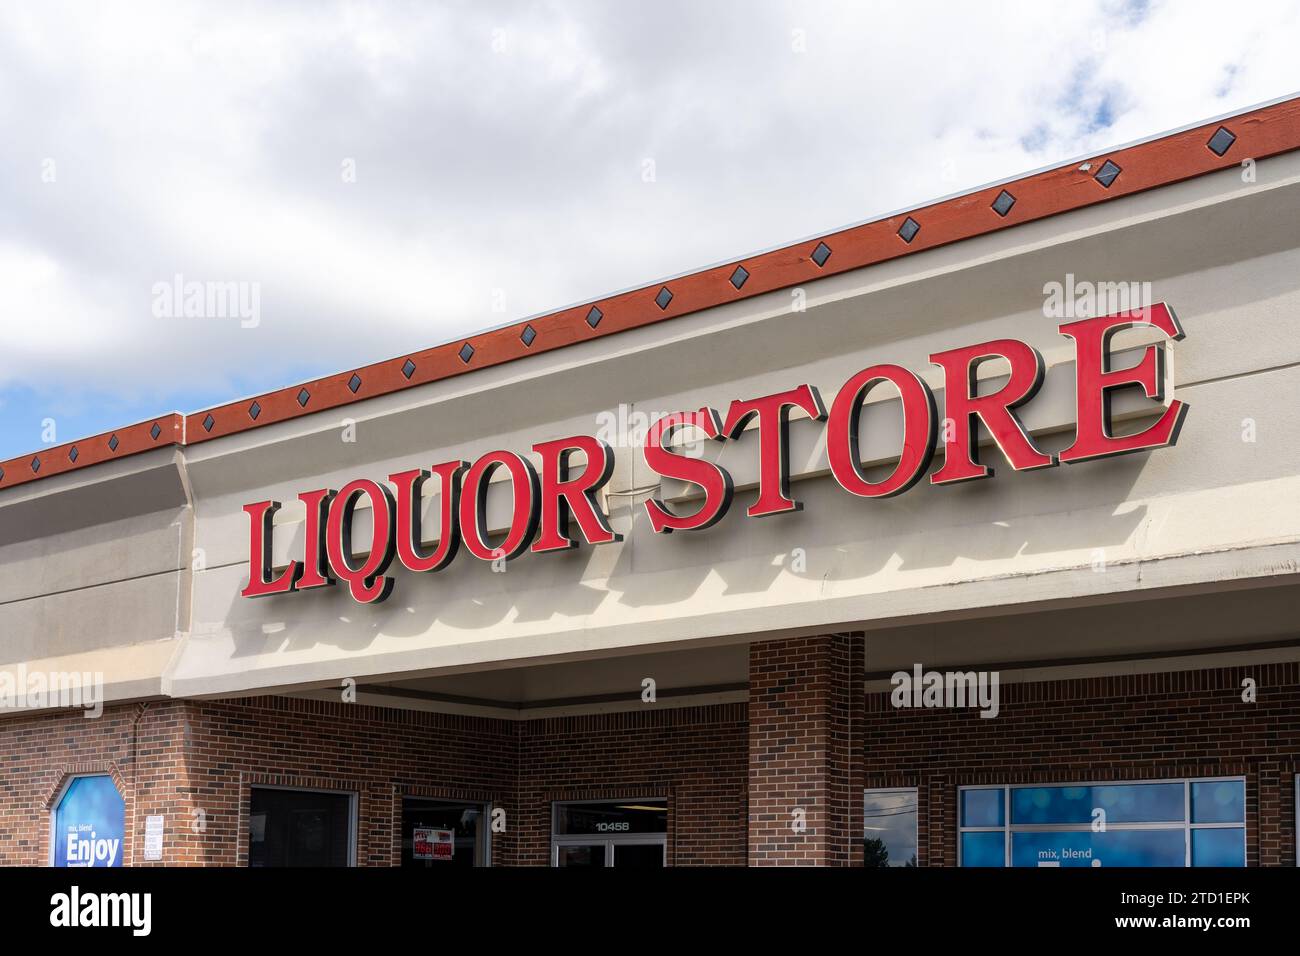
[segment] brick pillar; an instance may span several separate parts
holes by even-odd
[[[844,866],[861,864],[862,813],[863,639],[861,634],[843,634],[751,644],[749,670],[749,792],[748,865],[803,865]]]

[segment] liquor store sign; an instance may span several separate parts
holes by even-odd
[[[596,499],[614,469],[614,452],[606,442],[587,434],[532,445],[539,465],[513,450],[494,450],[473,461],[453,460],[394,473],[384,482],[359,477],[338,489],[317,488],[298,495],[306,510],[304,552],[280,570],[271,565],[272,518],[281,503],[269,500],[249,504],[249,580],[241,595],[252,598],[345,585],[356,602],[380,603],[392,593],[396,564],[416,573],[432,573],[448,566],[462,548],[480,561],[512,560],[528,552],[540,554],[621,540]],[[745,512],[753,518],[799,510],[790,493],[788,421],[794,408],[824,425],[830,471],[843,491],[861,498],[885,498],[904,493],[927,474],[936,451],[939,418],[934,393],[921,377],[900,365],[878,363],[855,373],[839,388],[828,410],[816,388],[805,383],[774,394],[731,401],[724,414],[710,406],[663,416],[646,430],[643,448],[645,463],[660,476],[696,485],[702,503],[684,514],[657,497],[643,502],[654,534],[710,529],[729,511],[734,495],[732,476],[720,464],[673,449],[673,436],[689,428],[716,442],[736,441],[751,424],[757,432],[758,482],[756,499]],[[1163,348],[1148,344],[1135,367],[1112,370],[1111,340],[1119,330],[1150,325],[1176,341],[1184,335],[1171,308],[1159,303],[1137,311],[1068,322],[1057,330],[1074,342],[1076,439],[1057,456],[1041,452],[1024,428],[1015,410],[1034,398],[1043,383],[1045,365],[1039,352],[1024,342],[1009,337],[931,354],[928,359],[943,370],[945,417],[951,424],[941,465],[928,478],[938,486],[990,477],[993,469],[979,460],[976,425],[982,425],[1013,470],[1041,469],[1174,445],[1188,406],[1174,399],[1154,423],[1136,433],[1114,436],[1110,419],[1111,396],[1119,388],[1141,388],[1148,399],[1163,402],[1167,382]],[[858,447],[860,413],[869,391],[885,385],[901,397],[904,435],[896,464],[887,476],[870,479],[863,470]],[[511,484],[512,506],[508,525],[490,541],[486,518],[488,486],[498,472]],[[436,544],[426,549],[421,531],[422,488],[430,479],[438,481],[440,530]],[[1010,369],[998,389],[980,394],[976,386],[978,366],[999,359]],[[372,511],[370,540],[353,554],[352,518],[362,499]]]

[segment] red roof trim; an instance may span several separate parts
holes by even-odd
[[[1300,148],[1300,97],[1018,179],[709,269],[590,302],[432,348],[183,416],[172,415],[1,462],[0,489],[132,454],[160,444],[194,444],[331,409],[669,319],[923,251],[1239,165],[1245,157],[1257,160]],[[1236,138],[1221,154],[1209,144],[1222,126]],[[1010,208],[993,206],[1004,191],[1015,198]],[[1116,166],[1119,170],[1105,186],[1097,174]],[[918,227],[907,241],[900,232],[909,219]],[[739,265],[747,272],[738,289],[732,279]],[[164,431],[156,440],[150,433],[155,420]],[[116,433],[119,449],[111,452],[107,442]],[[33,457],[41,463],[38,472],[30,468]]]
[[[155,448],[184,444],[184,417],[178,413],[169,413],[159,417],[94,436],[45,448],[38,452],[1,462],[0,489],[16,486],[55,475],[77,470],[99,463],[123,458]]]

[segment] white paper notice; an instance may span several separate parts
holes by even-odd
[[[160,815],[146,816],[146,822],[144,848],[144,860],[149,861],[162,861],[163,852],[164,817]]]

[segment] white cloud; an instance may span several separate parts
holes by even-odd
[[[0,287],[3,291],[4,349],[7,361],[15,367],[34,371],[34,365],[57,355],[60,362],[77,361],[112,347],[113,317],[108,309],[94,297],[94,291],[67,274],[58,261],[48,255],[9,241],[0,241]]]
[[[1048,4],[557,3],[541,5],[302,4],[0,5],[0,267],[5,295],[0,304],[0,386],[137,396],[229,388],[231,394],[288,383],[304,362],[338,370],[792,239],[1300,89],[1300,5],[1293,3]],[[190,279],[262,283],[262,323],[254,330],[221,320],[159,320],[150,313],[150,289],[180,272]],[[342,163],[356,161],[357,182],[343,182]],[[506,312],[492,312],[493,290],[504,290]],[[656,182],[641,181],[645,159],[655,162]],[[56,182],[41,181],[46,159],[55,161]]]

